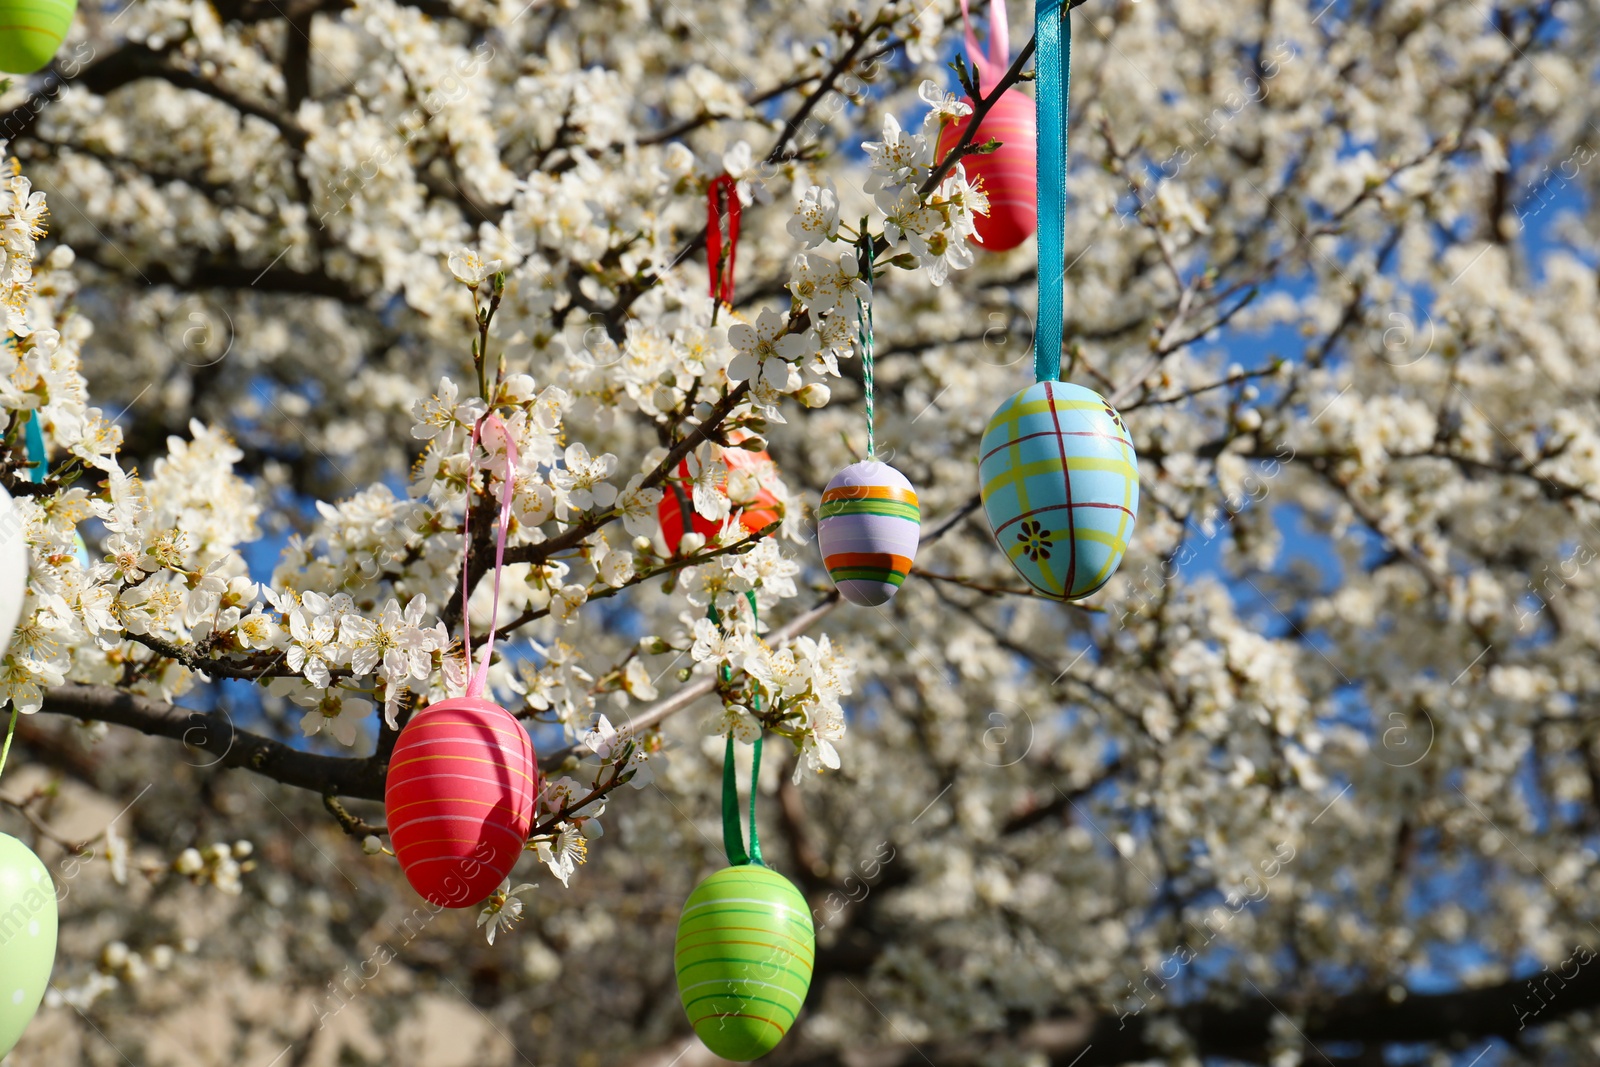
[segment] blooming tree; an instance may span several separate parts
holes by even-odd
[[[960,88],[958,4],[492,3],[487,0],[148,0],[84,11],[54,66],[0,98],[12,172],[0,194],[6,346],[0,474],[32,562],[25,616],[0,667],[0,694],[26,716],[0,798],[66,893],[54,993],[15,1062],[273,1062],[699,1062],[672,988],[671,927],[687,889],[721,861],[714,824],[723,735],[769,738],[762,813],[768,856],[813,902],[820,943],[811,1000],[779,1056],[805,1063],[1298,1064],[1590,1062],[1600,1047],[1600,850],[1600,442],[1593,382],[1600,360],[1594,182],[1600,18],[1592,5],[1088,0],[1075,9],[1065,372],[1115,402],[1140,448],[1144,509],[1122,572],[1083,605],[1027,596],[977,514],[975,450],[987,413],[1028,381],[1033,246],[994,256],[970,241],[987,192],[937,134],[1028,79],[1031,45],[996,86]],[[464,688],[463,633],[501,629],[489,687],[534,732],[546,781],[525,861],[500,893],[461,918],[417,905],[386,852],[380,807],[387,755],[409,715]],[[917,487],[925,524],[916,572],[886,609],[839,607],[809,525],[820,487],[865,448],[857,305],[877,322],[878,441]],[[708,299],[706,191],[727,174],[743,209],[734,307]],[[667,549],[657,512],[667,491],[719,530]],[[509,491],[513,515],[494,620],[495,500]],[[493,410],[517,445],[509,487],[497,438],[472,439]],[[749,530],[740,506],[772,496],[778,520]],[[24,429],[36,419],[48,455],[31,469]]]

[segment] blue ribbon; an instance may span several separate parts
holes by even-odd
[[[27,457],[30,464],[29,477],[32,482],[38,483],[43,481],[46,471],[46,460],[45,447],[39,415],[35,412],[30,414],[24,432]]]
[[[1057,381],[1060,377],[1064,305],[1064,224],[1068,141],[1067,132],[1071,37],[1069,8],[1064,0],[1036,0],[1036,63],[1035,98],[1038,144],[1036,177],[1038,204],[1038,310],[1034,344],[1034,366],[1036,381]]]

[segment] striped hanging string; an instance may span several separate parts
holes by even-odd
[[[873,271],[875,251],[874,240],[867,231],[867,220],[863,218],[861,242],[862,273],[869,291],[865,303],[857,296],[858,330],[857,342],[860,348],[862,363],[864,403],[866,419],[867,449],[866,457],[868,461],[875,461],[875,409],[874,342],[872,304]]]
[[[1056,381],[1060,378],[1064,306],[1064,223],[1068,145],[1067,135],[1070,69],[1070,18],[1067,0],[1036,0],[1036,113],[1038,136],[1037,169],[1038,207],[1038,312],[1034,348],[1035,381]]]
[[[753,746],[749,810],[749,853],[745,851],[740,825],[733,736],[730,731],[726,742],[722,789],[722,809],[724,848],[730,866],[756,865],[764,866],[757,832],[756,808],[764,729],[754,741]],[[750,605],[753,624],[758,617],[756,597],[754,591],[747,591],[746,596]],[[720,615],[713,604],[708,606],[707,616],[718,626],[722,625]],[[732,669],[724,665],[720,671],[724,683],[732,680]],[[760,696],[752,696],[752,712],[760,712]]]
[[[718,313],[722,305],[732,306],[734,297],[734,272],[740,224],[741,205],[735,180],[726,173],[711,181],[707,196],[707,220],[706,241],[710,295],[712,302],[712,326],[716,323]],[[724,248],[723,220],[726,219],[726,248]]]

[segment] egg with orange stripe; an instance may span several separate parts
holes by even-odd
[[[0,71],[15,74],[30,74],[48,65],[69,32],[76,10],[76,0],[0,0]]]
[[[814,966],[815,932],[808,906],[799,891],[783,876],[757,863],[718,870],[699,884],[685,903],[676,935],[675,966],[681,1002],[697,1035],[711,1052],[724,1059],[743,1062],[768,1054],[790,1030],[807,996]]]
[[[483,698],[459,697],[439,702],[414,715],[399,733],[386,774],[385,804],[390,841],[411,886],[432,904],[452,908],[473,907],[494,893],[521,855],[532,825],[539,776],[531,742],[520,722],[506,710]]]
[[[845,467],[828,484],[822,496],[817,535],[825,566],[844,599],[861,606],[883,605],[896,594],[912,568],[920,536],[920,511],[917,496],[908,478],[889,465],[870,460]]]

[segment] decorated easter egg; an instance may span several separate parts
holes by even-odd
[[[976,217],[975,222],[980,248],[996,253],[1016,248],[1037,230],[1037,129],[1034,101],[1014,88],[1005,92],[985,116],[971,144],[980,145],[992,139],[1002,142],[994,153],[964,156],[961,161],[970,182],[981,186],[989,201],[989,215]],[[959,143],[972,119],[970,115],[942,128],[938,144],[938,158],[942,160]]]
[[[680,999],[695,1031],[709,1050],[726,1060],[750,1061],[770,1052],[788,1032],[805,1001],[812,975],[815,950],[814,928],[806,901],[785,877],[757,863],[721,869],[701,882],[686,901],[677,930],[675,964]]]
[[[676,475],[665,482],[658,515],[669,556],[676,555],[684,535],[692,530],[709,540],[718,534],[723,524],[705,519],[696,512],[693,502],[693,479],[700,471],[700,460],[692,455],[681,462]],[[747,533],[756,533],[782,518],[777,497],[764,488],[758,488],[752,498],[738,500],[732,514]],[[728,494],[728,482],[735,472],[754,472],[773,461],[766,451],[753,452],[733,446],[722,451],[721,459],[728,469],[730,476],[717,487],[724,496]],[[734,444],[748,436],[737,431],[729,436]]]
[[[76,9],[76,0],[0,0],[0,71],[13,74],[30,74],[42,68],[51,61],[70,28]]]
[[[8,835],[0,834],[0,1058],[12,1051],[41,1003],[53,968],[57,938],[57,899],[55,887],[43,863],[24,843]]]
[[[1108,580],[1122,560],[1133,531],[1139,498],[1137,458],[1131,438],[1120,416],[1099,393],[1070,383],[1039,382],[1009,398],[992,414],[981,442],[979,471],[981,499],[993,533],[1019,574],[1038,594],[1074,601],[1092,594]]]
[[[26,596],[30,554],[23,519],[12,497],[0,487],[0,655],[4,654],[20,617]]]
[[[865,606],[882,605],[895,595],[912,568],[920,536],[920,513],[917,496],[910,482],[896,469],[880,462],[868,461],[846,466],[828,484],[822,496],[817,535],[826,568],[844,599]]]
[[[483,698],[462,697],[443,700],[412,716],[398,736],[386,774],[385,805],[390,841],[411,887],[433,904],[454,908],[473,907],[494,893],[522,854],[532,823],[539,778],[532,744],[521,724],[508,711]]]

